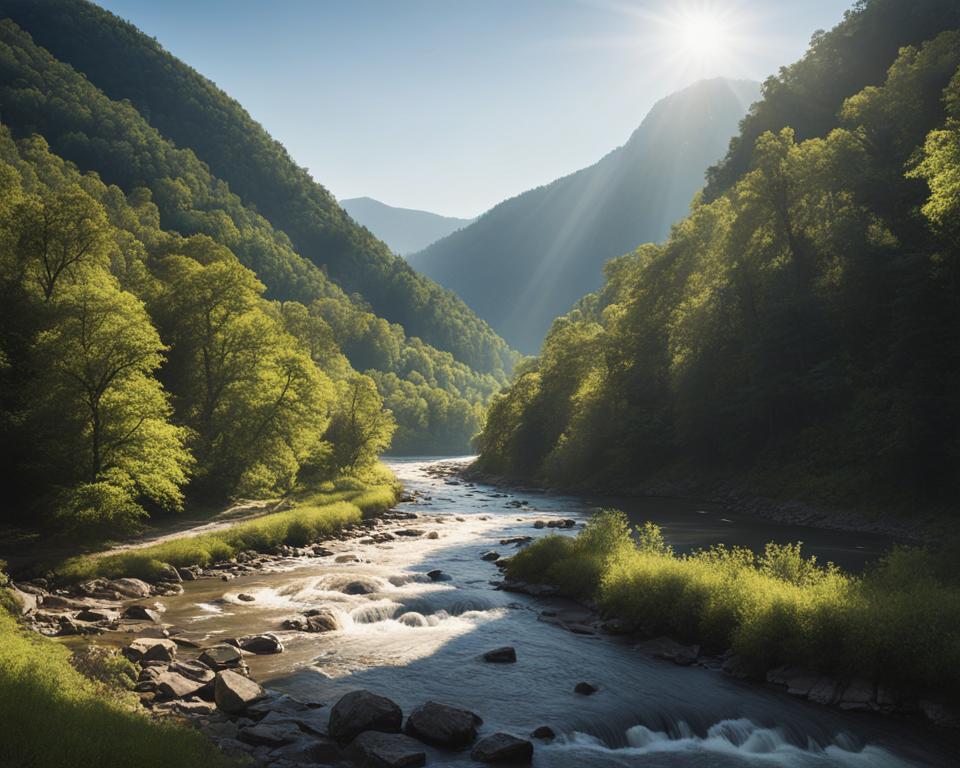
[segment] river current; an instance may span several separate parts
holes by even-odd
[[[286,647],[284,653],[247,659],[254,679],[304,700],[333,703],[343,694],[361,687],[394,699],[406,712],[427,699],[471,709],[484,719],[482,734],[502,730],[524,737],[540,725],[550,726],[559,736],[550,743],[536,741],[534,765],[543,768],[605,768],[618,766],[847,766],[859,768],[956,765],[956,740],[947,732],[870,713],[841,712],[796,699],[780,689],[742,682],[710,669],[678,666],[643,655],[620,638],[567,632],[542,613],[564,609],[564,604],[496,590],[490,582],[500,576],[495,564],[480,559],[488,549],[511,555],[514,545],[501,545],[501,538],[546,535],[533,522],[560,517],[584,522],[600,502],[475,485],[430,472],[437,459],[398,459],[387,462],[417,499],[399,508],[420,515],[408,525],[424,534],[364,545],[357,538],[330,544],[333,556],[293,560],[277,569],[243,576],[231,581],[207,580],[185,583],[183,595],[162,599],[166,619],[203,643],[267,630],[278,634]],[[652,499],[628,502],[634,519],[654,519],[679,549],[720,541],[755,546],[762,540],[809,541],[811,551],[856,569],[890,543],[879,537],[778,527],[773,523],[728,515],[703,503]],[[338,630],[317,634],[282,630],[282,620],[321,606],[333,610]],[[478,657],[504,644],[516,647],[516,664],[489,664]],[[430,752],[427,765],[473,766],[468,754]],[[580,680],[600,688],[592,697],[573,693]],[[444,572],[440,581],[426,575],[435,568]]]

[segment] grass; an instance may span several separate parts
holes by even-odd
[[[4,606],[10,602],[0,598],[0,722],[3,726],[0,741],[0,765],[22,768],[48,768],[52,766],[97,766],[101,768],[125,768],[133,764],[143,768],[219,768],[234,765],[197,732],[182,726],[150,720],[139,712],[135,698],[124,691],[85,677],[72,666],[68,648],[21,627]]]
[[[842,679],[862,677],[910,694],[955,696],[960,687],[960,587],[949,559],[919,548],[897,547],[863,576],[854,576],[802,556],[800,545],[768,545],[761,556],[742,548],[717,548],[676,556],[664,542],[657,527],[647,522],[634,542],[624,514],[607,510],[594,517],[577,537],[547,536],[514,556],[506,568],[509,578],[556,584],[569,595],[597,601],[603,610],[651,634],[666,634],[683,641],[697,642],[718,653],[731,648],[759,673],[779,664],[796,664]]]
[[[101,576],[111,578],[131,576],[149,580],[155,578],[164,564],[177,566],[204,565],[229,559],[242,551],[270,552],[281,545],[302,546],[331,536],[361,521],[364,517],[380,514],[395,504],[398,491],[392,482],[374,485],[350,478],[336,481],[295,499],[293,508],[234,525],[219,531],[173,539],[150,546],[107,554],[84,555],[68,559],[52,568],[59,580],[67,584]]]

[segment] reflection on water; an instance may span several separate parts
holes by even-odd
[[[499,572],[479,556],[492,548],[509,555],[515,545],[500,543],[508,537],[546,535],[533,524],[556,516],[584,521],[594,507],[577,499],[530,494],[503,495],[501,490],[429,476],[427,460],[390,462],[409,489],[421,493],[418,502],[404,506],[420,514],[414,525],[425,534],[374,545],[351,540],[330,544],[334,556],[293,561],[276,571],[249,574],[228,582],[204,580],[185,584],[185,594],[164,600],[167,620],[202,641],[265,631],[277,632],[286,648],[282,654],[248,658],[254,677],[302,699],[331,703],[350,690],[366,688],[393,698],[407,711],[428,698],[471,709],[485,718],[484,733],[502,729],[522,736],[544,724],[562,736],[550,745],[538,743],[534,765],[551,767],[784,765],[851,766],[948,765],[952,751],[943,734],[890,720],[824,709],[765,687],[751,686],[702,668],[681,668],[643,656],[622,641],[600,636],[571,634],[540,618],[544,605],[527,596],[498,592],[488,584]],[[334,631],[310,633],[282,630],[282,622],[314,610],[334,616]],[[696,533],[687,520],[709,518],[700,505],[672,502],[667,532]],[[486,650],[513,644],[519,657],[516,664],[488,664],[479,658]],[[470,764],[469,756],[431,755],[436,765]],[[601,689],[589,698],[572,692],[577,682],[588,681]],[[708,544],[710,525],[703,525],[698,546]],[[351,562],[334,562],[341,555],[355,555]],[[734,530],[747,530],[742,520]],[[831,534],[821,534],[825,547]]]

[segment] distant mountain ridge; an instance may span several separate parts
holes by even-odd
[[[646,242],[664,240],[673,223],[687,214],[692,195],[704,185],[704,171],[723,156],[750,104],[760,96],[760,83],[719,78],[695,84],[658,102],[624,145],[612,151],[594,165],[500,203],[471,224],[407,258],[412,266],[456,293],[513,346],[528,354],[536,351],[554,318],[567,312],[579,297],[601,286],[603,263]]]
[[[360,197],[340,200],[339,204],[351,217],[357,223],[365,227],[378,238],[386,243],[395,254],[406,255],[423,249],[440,239],[472,223],[475,219],[449,217],[422,210],[391,206],[369,197]]]

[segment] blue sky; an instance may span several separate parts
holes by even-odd
[[[232,95],[322,183],[340,198],[370,195],[389,204],[473,217],[506,198],[590,164],[626,140],[655,101],[703,77],[725,76],[760,80],[803,54],[813,30],[835,26],[853,0],[342,0],[100,0],[103,6],[132,22]]]

